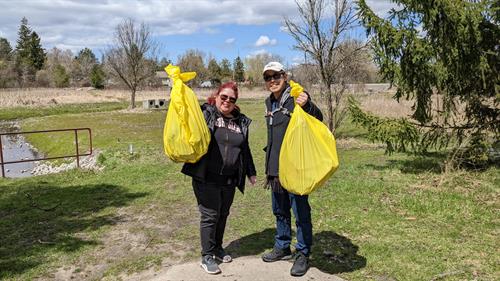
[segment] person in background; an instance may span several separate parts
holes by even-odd
[[[271,262],[293,258],[290,246],[292,238],[291,223],[291,208],[295,214],[297,233],[297,242],[295,246],[295,260],[290,272],[292,276],[303,276],[309,268],[309,255],[311,254],[312,236],[311,210],[307,195],[298,195],[290,193],[283,188],[279,180],[279,154],[286,130],[295,105],[294,99],[290,94],[291,88],[287,81],[287,74],[282,64],[278,62],[270,62],[263,68],[263,76],[266,88],[272,93],[265,101],[267,112],[266,116],[267,130],[267,139],[265,168],[267,181],[266,186],[272,190],[272,209],[276,219],[276,231],[274,247],[272,251],[264,254],[262,258],[264,262]],[[319,108],[312,102],[308,93],[302,92],[296,99],[296,103],[302,107],[304,111],[322,121],[323,117]]]
[[[235,193],[236,186],[243,194],[245,186],[245,181],[247,177],[253,186],[256,182],[256,172],[248,141],[250,119],[240,112],[239,108],[236,104],[238,97],[238,88],[236,82],[228,82],[221,85],[216,92],[209,97],[207,102],[201,106],[207,124],[211,133],[211,139],[207,153],[197,163],[185,163],[181,172],[192,177],[192,185],[199,209],[200,214],[201,262],[201,266],[208,274],[217,274],[221,272],[216,259],[224,263],[233,261],[231,256],[225,252],[222,246],[225,227]]]

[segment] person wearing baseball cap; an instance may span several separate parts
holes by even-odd
[[[271,92],[265,103],[267,111],[266,120],[268,135],[267,139],[265,168],[266,172],[266,186],[272,190],[272,209],[276,219],[276,233],[274,246],[272,251],[264,254],[262,258],[264,262],[271,262],[295,258],[293,265],[290,272],[292,276],[303,276],[309,268],[309,256],[311,252],[312,236],[311,210],[307,195],[298,195],[291,193],[284,189],[279,180],[279,153],[289,121],[295,105],[294,99],[290,94],[291,88],[287,81],[288,77],[284,67],[281,63],[274,61],[265,65],[262,72],[266,88]],[[322,121],[323,117],[321,111],[312,101],[307,92],[302,92],[296,99],[296,103],[302,107],[304,111]],[[290,247],[292,238],[291,223],[291,212],[292,208],[296,220],[297,232],[297,242],[295,246],[295,255],[292,255]]]

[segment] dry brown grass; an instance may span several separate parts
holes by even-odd
[[[112,102],[128,102],[130,98],[130,92],[124,89],[114,89],[98,90],[91,88],[66,88],[62,89],[54,88],[34,88],[30,89],[6,89],[0,90],[0,108],[19,107],[30,107],[49,106],[59,104],[95,103]],[[361,107],[366,110],[379,116],[394,117],[401,117],[411,115],[411,102],[406,101],[396,102],[392,97],[393,93],[383,92],[378,93],[366,94],[356,94],[355,98],[361,101]],[[156,90],[145,90],[137,92],[136,97],[136,102],[140,105],[143,100],[164,98],[169,99],[170,93],[170,89],[158,89]],[[240,99],[265,99],[270,93],[259,87],[251,88],[240,87]],[[211,89],[194,89],[195,93],[202,100],[204,100],[215,90]],[[320,99],[318,90],[313,90],[311,93],[315,102],[324,110],[324,102]]]
[[[413,102],[402,99],[398,102],[392,98],[393,93],[387,92],[385,93],[371,94],[355,95],[355,98],[361,102],[361,108],[377,116],[389,117],[392,118],[403,117],[407,117],[412,114],[411,105],[412,107]]]
[[[32,89],[6,89],[0,90],[0,108],[17,107],[28,107],[49,106],[57,104],[92,103],[113,102],[118,102],[129,101],[130,97],[130,92],[126,90],[118,90],[114,89],[108,90],[97,90],[90,88],[66,88],[62,89],[54,88],[34,88]],[[157,90],[148,90],[138,91],[136,95],[136,102],[140,103],[142,100],[153,99],[158,99],[162,98],[169,99],[170,93],[170,89],[159,89]],[[240,88],[240,98],[258,98],[268,96],[264,90],[250,90],[246,88]],[[210,89],[195,89],[195,93],[202,99],[206,99],[214,90]]]

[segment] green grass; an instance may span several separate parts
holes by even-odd
[[[0,111],[0,120],[5,121],[10,120],[23,119],[33,117],[41,117],[51,115],[58,115],[70,113],[77,113],[96,112],[111,111],[120,109],[124,109],[128,107],[128,103],[122,102],[109,102],[105,103],[81,104],[55,105],[57,106],[38,107],[34,108],[28,107],[3,108]]]
[[[31,178],[0,180],[0,279],[25,280],[48,277],[60,268],[75,266],[72,275],[83,277],[92,266],[104,264],[105,269],[93,279],[113,278],[158,266],[164,260],[176,262],[197,259],[199,254],[198,213],[189,178],[179,173],[181,166],[166,159],[162,149],[162,134],[165,111],[152,111],[148,113],[102,112],[79,113],[78,107],[69,107],[49,116],[24,119],[21,123],[23,130],[86,127],[92,127],[94,146],[102,151],[101,161],[107,168],[101,173],[77,171]],[[499,277],[498,219],[500,178],[497,167],[480,172],[457,171],[442,175],[439,163],[442,159],[440,154],[422,158],[398,154],[388,157],[383,150],[339,149],[340,168],[325,186],[311,195],[314,235],[312,265],[324,272],[338,275],[348,280],[428,280],[444,274],[443,280],[494,280]],[[252,120],[250,141],[259,174],[259,186],[247,188],[245,195],[237,194],[231,212],[226,233],[229,250],[236,256],[259,255],[273,246],[274,224],[269,191],[262,188],[266,132],[261,101],[245,100],[239,105]],[[36,146],[52,155],[64,153],[67,146],[72,147],[70,137],[60,144],[48,136],[37,136],[30,139]],[[339,130],[339,136],[362,137],[363,131],[347,125]],[[128,144],[134,145],[134,154],[128,154]],[[53,211],[40,210],[56,207]],[[3,114],[14,116],[14,112]]]

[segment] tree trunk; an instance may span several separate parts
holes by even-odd
[[[135,89],[131,89],[131,108],[134,109],[135,107],[135,103],[136,89],[134,88]]]
[[[328,85],[325,85],[326,92],[327,108],[327,121],[328,127],[331,132],[334,132],[335,129],[334,124],[334,115],[333,100],[331,84],[329,82]]]

